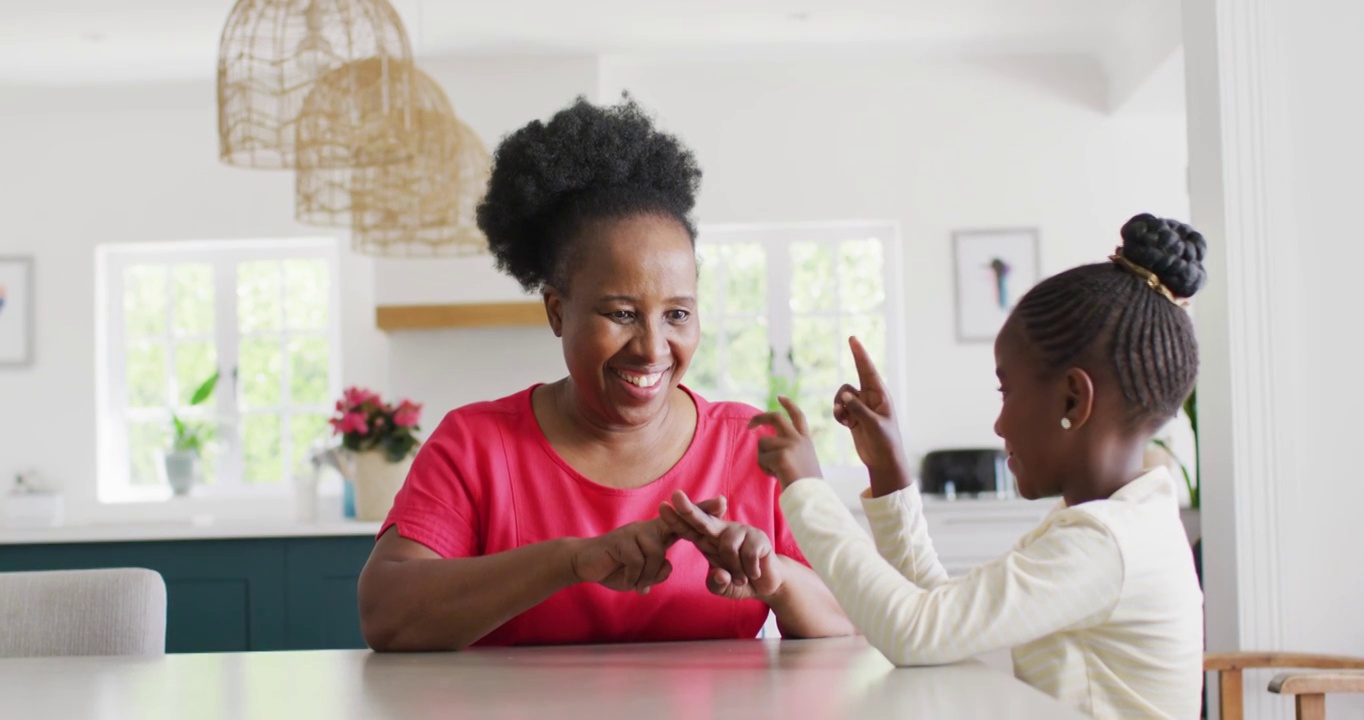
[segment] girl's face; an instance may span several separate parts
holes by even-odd
[[[1027,341],[1020,329],[1010,320],[1000,332],[995,343],[996,371],[1003,403],[993,430],[1004,440],[1010,469],[1016,478],[1020,494],[1027,499],[1050,497],[1061,493],[1073,431],[1062,428],[1062,418],[1067,416],[1069,401],[1065,373],[1049,373],[1042,367],[1035,350]]]

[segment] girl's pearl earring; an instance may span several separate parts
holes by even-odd
[[[1072,425],[1071,421],[1067,418],[1063,417],[1060,422],[1061,427],[1065,430],[1071,429]]]

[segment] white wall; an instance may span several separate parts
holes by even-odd
[[[1364,535],[1358,515],[1364,499],[1355,459],[1364,389],[1355,379],[1364,343],[1364,326],[1352,311],[1364,249],[1359,242],[1358,200],[1364,190],[1358,169],[1364,162],[1364,99],[1347,82],[1364,73],[1364,6],[1350,0],[1186,0],[1184,5],[1193,209],[1224,251],[1212,261],[1228,269],[1201,310],[1199,330],[1207,348],[1208,403],[1200,390],[1200,420],[1206,440],[1204,512],[1207,621],[1209,649],[1364,654],[1364,576],[1357,557]],[[1292,701],[1263,692],[1274,670],[1247,674],[1247,718],[1292,717]],[[1338,695],[1327,702],[1330,717],[1364,717],[1364,697]]]
[[[94,505],[95,451],[95,245],[102,243],[332,235],[292,223],[292,175],[232,169],[217,163],[215,95],[212,83],[179,83],[150,87],[0,90],[0,157],[6,158],[0,179],[5,229],[0,241],[0,254],[33,254],[36,272],[37,343],[34,365],[29,369],[0,372],[0,394],[5,410],[0,416],[0,472],[6,480],[16,471],[33,467],[66,491],[69,516],[79,519]],[[372,274],[369,261],[346,252],[342,261],[344,333],[347,382],[379,383],[387,373],[383,337],[372,329]]]
[[[1360,238],[1360,198],[1364,196],[1364,180],[1359,173],[1364,164],[1364,95],[1341,82],[1364,76],[1364,3],[1315,0],[1280,2],[1274,4],[1282,19],[1292,146],[1285,149],[1290,159],[1296,234],[1283,240],[1297,249],[1301,309],[1302,402],[1295,416],[1303,422],[1296,502],[1281,519],[1287,648],[1364,656],[1364,564],[1360,560],[1364,531],[1358,515],[1364,506],[1364,482],[1360,481],[1355,451],[1363,431],[1364,386],[1358,380],[1364,349],[1364,322],[1353,309],[1359,306],[1359,272],[1364,266],[1364,244]],[[1333,697],[1328,704],[1328,717],[1364,717],[1364,697]]]
[[[1142,211],[1187,217],[1185,128],[1182,112],[1107,115],[1107,90],[1098,66],[1083,58],[1000,58],[992,61],[936,62],[884,55],[846,56],[775,62],[682,63],[611,58],[603,66],[603,97],[628,90],[695,149],[705,174],[698,212],[703,223],[886,219],[902,224],[908,350],[905,431],[916,453],[943,446],[998,446],[991,428],[999,405],[990,344],[959,345],[954,338],[951,232],[959,228],[1033,226],[1040,228],[1044,274],[1105,258],[1119,242],[1118,229],[1129,216]]]
[[[1023,58],[937,63],[900,57],[844,54],[783,61],[731,59],[722,64],[617,58],[497,58],[423,61],[423,67],[444,86],[461,116],[493,147],[504,133],[568,104],[576,94],[612,100],[625,88],[696,149],[705,173],[698,218],[705,223],[864,219],[896,219],[904,228],[908,348],[907,430],[916,449],[996,443],[990,429],[997,406],[990,346],[954,343],[950,231],[996,225],[1040,227],[1046,273],[1103,257],[1113,248],[1120,223],[1138,210],[1186,216],[1184,127],[1179,112],[1105,113],[1107,89],[1095,63],[1079,58]],[[7,222],[0,253],[33,253],[37,258],[38,358],[33,369],[0,372],[0,402],[21,411],[0,413],[0,474],[34,466],[66,488],[74,519],[94,516],[94,245],[107,242],[316,235],[318,231],[292,222],[292,178],[288,173],[235,169],[217,162],[213,85],[206,82],[145,87],[47,90],[0,89],[0,190]],[[544,328],[380,333],[372,327],[373,304],[522,297],[514,283],[493,273],[490,261],[378,261],[347,255],[343,266],[345,382],[366,384],[428,403],[428,428],[447,409],[562,376],[563,362],[557,342]],[[118,517],[134,517],[138,509],[122,508]]]
[[[390,334],[390,391],[427,403],[426,425],[432,428],[446,411],[468,403],[501,397],[536,383],[556,380],[566,373],[559,344],[547,327],[397,332]],[[467,59],[424,62],[423,66],[441,82],[459,113],[493,150],[499,139],[533,119],[545,118],[571,103],[577,95],[593,99],[598,93],[599,65],[595,59],[527,59],[513,60]],[[411,304],[518,300],[528,298],[514,280],[495,271],[491,257],[376,261],[375,281],[377,301],[383,304]]]
[[[0,372],[0,488],[19,470],[36,469],[65,492],[69,519],[164,517],[167,509],[95,506],[95,245],[102,243],[333,235],[345,235],[293,222],[293,174],[233,168],[217,162],[216,93],[212,82],[185,82],[145,86],[51,89],[0,87],[0,218],[0,255],[29,254],[36,258],[37,358],[32,368]],[[448,91],[456,107],[490,145],[513,125],[567,103],[575,94],[595,94],[595,60],[572,58],[517,58],[423,65]],[[373,327],[375,260],[351,254],[347,247],[342,258],[344,382],[404,392],[390,383],[389,338]],[[203,512],[204,503],[176,503],[176,515]],[[442,378],[467,376],[456,362],[445,369]],[[261,512],[260,502],[243,510]],[[439,342],[429,351],[444,352]]]

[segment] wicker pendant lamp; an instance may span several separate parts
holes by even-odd
[[[434,117],[454,115],[446,94],[430,77],[412,64],[368,58],[340,67],[320,80],[305,100],[298,131],[301,162],[295,178],[295,218],[302,223],[327,227],[350,227],[352,223],[352,180],[357,173],[394,162],[374,162],[390,154],[394,142],[408,151],[395,162],[409,162],[420,152]],[[389,138],[381,121],[366,131],[358,131],[385,101],[384,86],[370,83],[366,91],[356,96],[345,91],[352,76],[372,77],[381,71],[400,76],[410,93],[411,109],[401,137]],[[354,163],[321,162],[329,158],[339,159],[347,156],[366,161]]]
[[[487,253],[487,239],[476,226],[475,209],[486,191],[491,162],[488,151],[472,129],[453,115],[437,115],[430,122],[419,153],[411,162],[383,166],[355,171],[352,180],[352,228],[354,249],[362,254],[403,257],[465,256]]]
[[[481,252],[487,244],[474,225],[474,209],[485,191],[490,164],[489,154],[477,136],[456,117],[447,96],[436,82],[415,66],[406,66],[411,79],[415,154],[408,161],[346,168],[301,167],[296,174],[295,215],[300,222],[316,225],[353,228],[355,249],[368,254],[406,256],[456,255]],[[328,79],[323,80],[305,102],[304,122],[300,124],[300,135],[313,126],[310,117],[349,117],[350,113],[335,109],[328,113]],[[354,63],[362,73],[376,62],[372,59]],[[300,139],[300,148],[317,143],[315,139]],[[352,72],[348,66],[334,72]]]
[[[416,154],[420,137],[419,117],[426,101],[419,88],[423,75],[410,62],[384,57],[372,57],[346,64],[331,71],[318,80],[304,99],[296,124],[296,169],[302,172],[318,171],[344,177],[349,170],[407,161]],[[323,221],[315,224],[333,224]]]
[[[238,0],[225,23],[219,46],[218,91],[220,158],[229,165],[258,168],[298,168],[301,162],[336,164],[353,162],[357,159],[325,152],[313,157],[300,157],[298,127],[305,100],[319,80],[343,66],[365,58],[379,58],[379,72],[334,78],[331,93],[381,97],[378,114],[365,116],[366,123],[387,122],[395,127],[387,132],[395,138],[411,122],[410,93],[402,73],[389,72],[390,61],[410,65],[412,55],[409,39],[398,15],[387,0]],[[381,156],[373,154],[360,162],[386,162],[410,157],[410,149],[396,145]]]

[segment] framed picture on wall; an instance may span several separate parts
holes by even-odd
[[[31,257],[0,257],[0,367],[28,365],[32,361],[34,340],[33,281],[33,261]]]
[[[1020,298],[1039,281],[1040,253],[1039,235],[1037,229],[988,229],[953,232],[956,297],[957,338],[959,342],[992,342]]]

